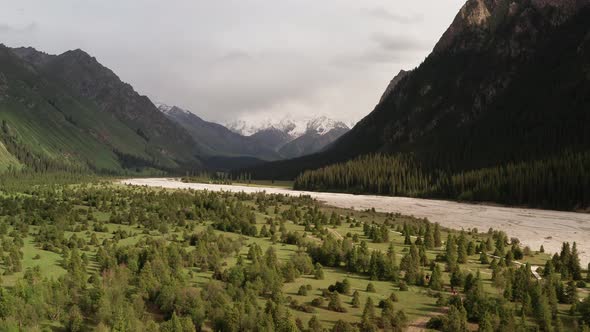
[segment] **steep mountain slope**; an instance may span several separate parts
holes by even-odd
[[[82,51],[70,51],[58,56],[48,55],[32,49],[10,49],[2,45],[0,51],[0,119],[4,123],[0,138],[8,152],[28,167],[40,170],[51,168],[87,168],[102,172],[121,173],[126,168],[140,168],[147,167],[171,170],[182,167],[191,168],[199,165],[199,151],[191,137],[160,113],[147,98],[139,95],[128,85],[121,82],[116,75]]]
[[[590,147],[588,137],[588,100],[583,97],[589,87],[588,80],[588,9],[578,9],[585,1],[536,1],[524,2],[469,0],[433,51],[420,67],[399,82],[395,90],[368,116],[334,146],[333,150],[352,156],[376,151],[395,152],[418,152],[425,159],[438,164],[447,164],[453,169],[466,169],[490,166],[498,163],[550,156],[566,148],[583,149]]]
[[[293,178],[303,170],[348,160],[357,156],[379,152],[413,155],[417,165],[428,173],[440,170],[451,174],[511,164],[530,163],[557,158],[565,151],[581,153],[590,149],[590,31],[590,12],[587,1],[568,0],[564,1],[548,0],[515,1],[497,0],[469,0],[462,9],[429,56],[420,66],[402,78],[369,115],[323,153],[280,163],[269,164],[251,170],[255,175],[279,178]],[[580,165],[571,164],[571,174],[555,174],[551,176],[578,176]],[[536,184],[548,188],[550,182]]]
[[[275,160],[280,159],[280,155],[273,149],[264,144],[260,144],[250,137],[246,137],[233,132],[219,124],[206,121],[192,113],[175,106],[170,107],[165,105],[160,105],[159,108],[162,113],[182,127],[192,136],[195,141],[200,143],[207,150],[209,155],[230,157],[233,156],[246,156],[269,160]]]
[[[162,164],[169,163],[171,167],[175,163],[194,162],[198,160],[198,156],[201,152],[188,133],[164,116],[147,97],[141,96],[129,85],[122,82],[112,71],[98,63],[95,58],[80,50],[69,51],[46,63],[41,69],[50,77],[56,79],[73,94],[93,102],[100,112],[110,113],[130,128],[136,131],[147,143],[148,153]]]
[[[277,151],[283,146],[292,140],[293,140],[293,137],[284,131],[273,127],[269,127],[258,131],[252,135],[248,137],[252,140],[253,144],[258,144],[269,148],[275,151]]]

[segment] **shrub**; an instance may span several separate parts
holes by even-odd
[[[319,307],[323,305],[324,303],[324,299],[322,297],[318,297],[318,298],[313,299],[311,303],[312,306]]]
[[[301,296],[307,296],[307,291],[308,291],[306,287],[302,285],[303,286],[300,286],[297,294]]]
[[[408,287],[406,283],[403,281],[402,280],[399,284],[400,291],[408,291]]]

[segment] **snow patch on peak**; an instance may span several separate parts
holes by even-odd
[[[307,133],[315,133],[323,135],[336,128],[350,129],[347,125],[341,121],[337,121],[326,116],[310,117],[304,117],[296,119],[292,115],[288,115],[280,119],[276,120],[268,119],[257,124],[251,123],[244,120],[235,120],[224,125],[232,131],[245,136],[250,136],[264,130],[275,129],[288,134],[293,140]]]
[[[154,102],[154,104],[161,112],[166,113],[170,112],[174,107],[161,102]]]
[[[194,114],[187,110],[181,108],[177,106],[171,106],[163,103],[155,102],[154,104],[162,113],[169,114],[176,112],[181,112],[190,115],[190,114],[194,115]]]
[[[316,133],[322,135],[326,134],[332,130],[340,128],[345,129],[349,129],[345,123],[331,119],[325,116],[320,116],[310,120],[307,124],[306,132],[310,133]]]

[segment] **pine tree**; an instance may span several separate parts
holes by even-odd
[[[352,307],[356,308],[360,307],[360,296],[359,292],[355,290],[355,291],[352,296],[352,301],[351,303]]]
[[[553,273],[555,273],[552,260],[548,260],[545,264],[545,266],[543,272],[543,276],[547,278],[553,275]]]
[[[572,250],[570,258],[570,267],[569,265],[570,273],[571,275],[574,280],[582,280],[582,270],[578,253],[577,249],[577,245],[574,241],[572,248]]]
[[[457,242],[457,262],[461,264],[463,264],[467,263],[468,257],[466,240],[464,234],[461,234]]]
[[[432,249],[435,245],[434,236],[433,236],[430,224],[431,223],[427,223],[424,235],[424,241],[423,239],[424,245],[427,249]]]
[[[83,327],[84,318],[78,306],[77,305],[73,305],[70,309],[69,314],[67,325],[67,327],[68,331],[75,332],[82,331],[84,327],[84,325]]]
[[[449,271],[453,270],[457,263],[457,249],[455,241],[455,239],[450,233],[449,235],[446,244],[446,253],[447,271]]]
[[[491,321],[490,314],[487,312],[486,312],[483,317],[483,318],[479,323],[479,325],[478,332],[494,332],[494,329]]]
[[[315,268],[314,275],[317,280],[323,280],[324,278],[324,273],[322,265],[320,263],[316,263]]]
[[[442,239],[441,234],[440,227],[439,223],[435,223],[434,226],[434,236],[433,234],[434,245],[436,248],[440,248],[442,245]]]
[[[309,320],[308,325],[308,327],[310,332],[322,332],[323,330],[323,328],[317,316],[315,315]]]
[[[342,288],[343,294],[349,295],[351,291],[351,286],[350,281],[346,278],[345,278],[342,283]]]
[[[439,291],[442,290],[443,285],[442,282],[442,273],[438,264],[436,264],[431,276],[429,283],[429,287],[433,290]]]
[[[467,314],[464,307],[460,304],[459,306],[451,305],[443,323],[443,332],[467,332]]]
[[[483,251],[480,254],[480,263],[484,265],[490,264],[489,263],[489,259],[487,254]]]
[[[366,332],[374,331],[378,330],[376,323],[376,319],[375,308],[372,298],[368,297],[364,308],[361,320],[361,327],[362,331],[368,331]]]

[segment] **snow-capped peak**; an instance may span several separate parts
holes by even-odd
[[[161,112],[166,113],[170,111],[175,106],[171,106],[164,103],[158,102],[154,102],[154,104]]]
[[[181,108],[177,106],[171,106],[163,103],[157,102],[155,102],[154,104],[161,112],[166,114],[170,114],[173,112],[182,112],[186,114],[193,114],[187,110]]]
[[[338,128],[349,129],[349,128],[345,123],[331,119],[325,116],[321,116],[311,120],[307,122],[306,132],[314,132],[323,135],[334,129]]]
[[[345,123],[331,119],[325,116],[311,117],[303,117],[299,119],[295,119],[291,116],[287,116],[278,120],[269,120],[256,124],[250,123],[243,120],[236,120],[225,124],[225,126],[232,131],[245,136],[250,136],[260,131],[271,129],[277,129],[289,135],[294,139],[299,137],[307,133],[317,133],[321,135],[328,133],[331,130],[335,128],[341,128],[350,129]]]

